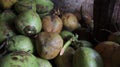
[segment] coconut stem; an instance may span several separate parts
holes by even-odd
[[[78,39],[78,35],[74,35],[76,36],[72,35],[74,36],[68,40],[63,47],[60,52],[60,56],[62,56],[67,48],[70,46],[68,45],[72,45],[70,44]]]
[[[63,54],[67,48],[72,42],[72,39],[70,39],[70,40],[66,42],[63,48],[61,49],[60,56],[63,55]]]

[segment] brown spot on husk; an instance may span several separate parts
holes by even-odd
[[[12,57],[12,59],[16,61],[17,60],[19,59],[16,57]]]
[[[30,56],[30,54],[26,52],[22,51],[17,51],[19,52],[15,52],[10,56],[19,56],[23,57],[24,56]]]

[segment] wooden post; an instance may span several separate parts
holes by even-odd
[[[114,32],[119,30],[120,32],[120,0],[95,0],[94,3],[94,19],[95,25],[94,34],[97,40],[102,41],[107,40],[107,37],[108,33],[104,31],[100,30],[102,29],[106,29],[111,31]]]

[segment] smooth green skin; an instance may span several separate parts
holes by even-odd
[[[0,63],[0,67],[39,67],[39,63],[37,61],[36,57],[33,55],[29,53],[25,52],[15,52],[11,53],[7,55],[2,58],[1,57]]]
[[[34,47],[32,42],[30,38],[26,36],[21,35],[18,35],[14,36],[8,40],[8,41],[7,45],[5,45],[8,51],[12,52],[17,51],[25,51],[31,53],[35,52],[34,51]]]
[[[25,12],[29,10],[37,11],[36,10],[36,6],[35,1],[29,0],[21,0],[19,1],[15,4],[15,8],[16,12],[20,14],[20,13]]]
[[[86,47],[81,47],[77,49],[73,58],[73,67],[103,67],[103,62],[101,56],[94,50],[90,48]]]
[[[52,67],[52,64],[47,60],[41,58],[37,58],[37,59],[39,63],[39,67]]]
[[[51,11],[54,7],[54,5],[52,1],[50,0],[35,0],[36,2],[37,13],[43,15],[41,16],[45,15]]]
[[[29,35],[25,33],[24,28],[27,26],[34,26],[35,27],[35,31],[37,31],[32,35],[34,35],[40,32],[42,27],[42,25],[41,20],[37,13],[31,10],[27,11],[23,13],[20,14],[17,18],[15,24],[16,27],[19,32],[25,35]],[[28,31],[29,31],[29,30],[28,29]]]
[[[60,35],[61,35],[63,39],[69,37],[69,36],[73,36],[74,34],[71,32],[64,30],[65,31],[61,31]]]

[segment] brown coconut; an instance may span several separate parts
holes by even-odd
[[[49,32],[60,33],[62,29],[63,25],[62,20],[56,15],[51,15],[43,17],[42,22],[43,30],[47,32]]]
[[[104,66],[107,67],[111,67],[112,65],[112,56],[116,50],[120,47],[119,44],[111,41],[104,41],[106,42],[102,42],[98,44],[95,48],[95,49],[102,57],[104,62]]]
[[[36,46],[37,52],[39,55],[41,57],[45,59],[49,59],[48,60],[55,58],[59,53],[63,46],[63,40],[61,36],[57,33],[47,32],[42,32],[40,33],[39,33],[36,39]]]

